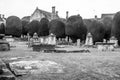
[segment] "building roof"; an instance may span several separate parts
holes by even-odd
[[[113,18],[115,14],[116,13],[108,13],[104,14],[101,14],[101,18],[108,17],[112,17]]]
[[[45,10],[38,9],[38,6],[31,16],[33,16],[36,11],[37,13],[37,11],[44,14],[46,18],[51,19],[52,15],[51,17],[52,13],[51,12],[43,11]],[[59,17],[57,14],[56,17]]]
[[[30,19],[30,16],[25,16],[20,20],[24,21],[28,21],[29,23]]]

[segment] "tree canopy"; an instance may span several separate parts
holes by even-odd
[[[26,25],[30,22],[23,20],[22,23],[22,33],[23,35],[27,35],[28,31],[28,27]]]
[[[73,42],[75,42],[78,38],[82,40],[81,41],[85,40],[87,32],[87,29],[83,22],[82,17],[78,15],[74,15],[76,16],[71,16],[67,19],[65,31],[66,31],[66,35],[72,38]]]
[[[30,36],[34,36],[32,35],[36,32],[37,33],[39,29],[40,25],[39,27],[39,21],[35,20],[34,20],[25,26],[28,28],[28,34],[29,32]]]
[[[6,30],[5,31],[6,35],[11,35],[15,37],[20,37],[22,32],[22,23],[19,17],[15,16],[11,16],[7,18],[6,23]]]
[[[105,33],[104,38],[107,40],[109,40],[111,36],[111,34],[112,22],[113,21],[111,17],[105,17],[100,21],[102,21],[104,25]]]
[[[45,18],[42,18],[40,22],[40,24],[38,32],[38,36],[45,36],[49,35],[49,27],[48,29],[49,20]]]
[[[50,21],[49,26],[49,33],[51,33],[55,34],[57,38],[64,38],[65,36],[65,24],[61,21],[58,19],[53,19],[55,20]]]
[[[104,24],[100,21],[92,19],[89,19],[87,23],[86,21],[86,25],[89,33],[90,32],[92,34],[94,45],[95,43],[96,42],[102,42],[104,38],[105,33]]]

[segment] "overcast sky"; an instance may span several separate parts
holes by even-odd
[[[66,11],[69,11],[69,16],[71,15],[75,15],[79,13],[83,18],[93,18],[95,14],[96,15],[99,17],[101,17],[101,14],[104,13],[117,13],[115,12],[120,11],[120,1],[118,0],[0,0],[0,14],[5,14],[5,17],[12,16],[10,15],[15,15],[21,18],[25,16],[29,16],[33,13],[37,6],[38,6],[39,9],[45,10],[51,12],[51,8],[52,6],[56,6],[56,10],[58,11],[59,16],[65,18],[66,14]]]

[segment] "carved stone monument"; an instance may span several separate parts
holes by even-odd
[[[88,33],[86,37],[85,45],[93,45],[93,39],[91,33]]]
[[[51,33],[49,36],[48,43],[48,44],[55,45],[56,45],[56,36],[55,35]]]

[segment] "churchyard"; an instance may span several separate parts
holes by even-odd
[[[108,49],[108,45],[110,44],[107,44],[107,48],[105,43],[99,43],[105,46],[103,47],[94,47],[96,46],[91,47],[91,38],[88,38],[88,42],[85,43],[90,46],[85,46],[87,45],[82,46],[79,42],[73,44],[61,45],[55,43],[49,42],[49,40],[53,41],[55,40],[51,40],[50,37],[48,37],[48,42],[52,45],[56,44],[54,48],[57,51],[54,51],[52,47],[51,51],[52,50],[51,52],[46,52],[46,50],[34,51],[33,49],[34,48],[29,46],[34,45],[39,45],[38,42],[40,39],[39,40],[33,41],[38,38],[36,34],[32,40],[30,40],[34,43],[29,42],[29,39],[28,41],[24,41],[19,39],[15,39],[15,40],[11,38],[7,39],[10,44],[10,50],[8,51],[0,51],[0,59],[1,67],[4,69],[5,73],[1,75],[1,80],[3,79],[8,80],[120,80],[120,48],[118,47],[114,48],[114,50]],[[5,79],[5,77],[9,77],[12,79]],[[41,38],[42,41],[44,41],[43,38]],[[45,44],[47,43],[42,42]],[[81,41],[79,40],[78,40],[76,41]],[[47,41],[47,38],[45,38],[46,39]]]

